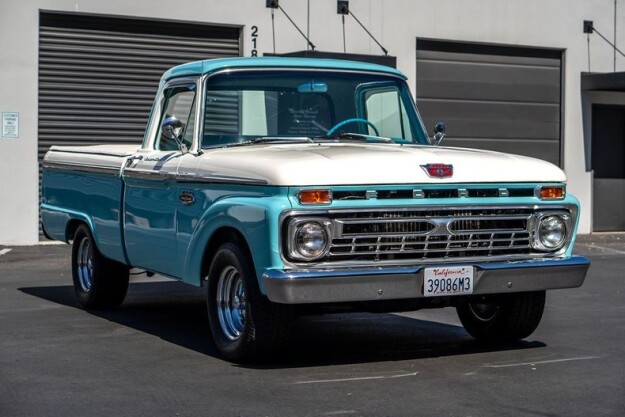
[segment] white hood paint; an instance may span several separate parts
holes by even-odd
[[[566,176],[562,170],[550,163],[529,157],[472,149],[426,146],[403,146],[396,144],[320,143],[300,144],[260,144],[208,150],[199,158],[198,174],[238,177],[266,181],[269,185],[292,186],[317,186],[383,184],[414,184],[560,182],[566,181]],[[430,178],[420,166],[433,163],[453,164],[453,177],[444,179]]]

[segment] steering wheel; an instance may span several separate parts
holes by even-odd
[[[345,125],[352,123],[362,123],[367,125],[371,127],[374,131],[376,135],[376,136],[380,136],[380,134],[377,128],[373,123],[368,120],[361,118],[351,118],[338,123],[332,127],[332,128],[327,131],[326,135],[330,136],[334,134],[334,132]]]

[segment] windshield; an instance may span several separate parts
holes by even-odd
[[[332,137],[337,138],[348,132],[371,137],[385,137],[401,143],[427,144],[428,140],[406,84],[403,80],[388,76],[372,74],[322,71],[276,71],[226,72],[209,78],[206,92],[202,147],[224,146],[269,137],[273,139]]]

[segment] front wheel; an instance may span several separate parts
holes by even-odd
[[[460,302],[457,307],[458,316],[466,331],[477,340],[488,342],[508,342],[520,340],[530,335],[536,329],[540,322],[543,314],[545,302],[545,291],[496,295],[488,295],[468,298]]]
[[[127,291],[129,280],[129,267],[109,259],[100,254],[89,228],[85,225],[81,225],[77,230],[74,236],[72,250],[72,274],[74,288],[78,303],[84,308],[101,309],[118,307],[123,301]]]
[[[207,305],[210,330],[217,348],[225,358],[235,361],[248,361],[280,349],[288,340],[294,315],[290,306],[273,303],[266,299],[260,292],[254,268],[248,255],[235,243],[225,243],[217,251],[210,266],[208,278]]]

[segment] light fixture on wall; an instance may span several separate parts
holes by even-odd
[[[343,31],[344,52],[346,52],[345,35],[345,16],[348,15],[352,16],[354,19],[363,29],[375,42],[381,49],[384,53],[384,55],[388,55],[388,52],[369,31],[351,11],[349,8],[349,0],[337,0],[337,14],[342,15]]]
[[[276,54],[275,39],[275,24],[274,13],[275,9],[279,9],[286,17],[302,36],[307,41],[307,45],[311,50],[315,50],[315,46],[310,40],[295,23],[279,4],[279,0],[266,0],[266,7],[271,9],[272,26],[273,42],[273,53]]]
[[[583,22],[583,33],[587,34],[588,52],[588,72],[591,72],[590,59],[590,35],[595,33],[613,48],[615,52],[618,52],[621,56],[625,57],[625,54],[619,49],[617,47],[614,43],[610,42],[607,38],[594,27],[593,21],[585,20]],[[616,68],[613,69],[616,70]]]

